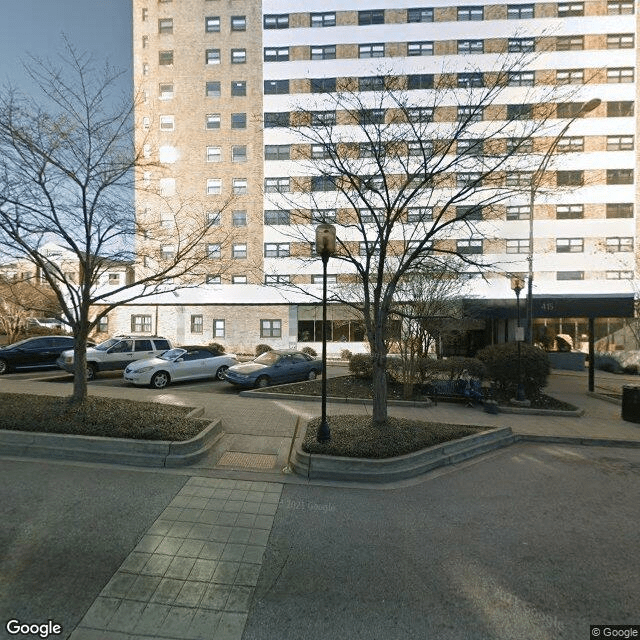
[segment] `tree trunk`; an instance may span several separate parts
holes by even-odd
[[[74,330],[75,343],[74,348],[74,372],[73,391],[71,399],[71,404],[80,404],[85,401],[88,395],[87,378],[86,372],[87,368],[86,347],[89,329],[86,323],[82,322]]]
[[[373,390],[373,400],[372,421],[374,426],[381,427],[385,425],[387,418],[387,377],[386,373],[387,353],[387,349],[384,341],[383,328],[377,327],[373,346],[373,374],[372,378]]]

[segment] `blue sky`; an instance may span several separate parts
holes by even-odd
[[[131,90],[131,0],[5,0],[0,35],[0,86],[9,81],[20,86],[24,74],[21,61],[27,60],[29,54],[44,58],[55,57],[62,45],[62,33],[80,50],[91,52],[100,66],[107,61],[112,65],[126,72],[121,85],[124,90]]]

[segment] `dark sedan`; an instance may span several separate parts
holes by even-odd
[[[227,370],[224,375],[227,381],[237,386],[249,388],[256,387],[264,387],[274,384],[280,384],[305,380],[312,380],[322,373],[322,361],[311,357],[305,353],[294,351],[283,351],[273,350],[262,354],[251,362],[234,365]]]
[[[22,369],[57,368],[56,361],[62,352],[74,348],[74,338],[69,336],[40,336],[25,339],[10,345],[0,348],[0,374]]]

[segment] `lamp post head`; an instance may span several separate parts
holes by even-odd
[[[334,225],[324,223],[317,226],[316,231],[316,252],[320,255],[331,255],[335,253],[336,249],[336,229]]]
[[[602,100],[598,98],[594,98],[583,104],[580,110],[580,114],[582,115],[592,111],[598,107],[602,102]]]
[[[511,280],[511,287],[514,292],[515,292],[516,296],[519,296],[520,292],[524,289],[524,282],[522,278],[518,277],[512,277]]]

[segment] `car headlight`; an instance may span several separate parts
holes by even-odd
[[[136,370],[132,370],[133,372],[140,373],[148,372],[154,368],[153,366],[145,366],[147,367],[143,367]]]
[[[73,356],[66,356],[64,360],[66,364],[72,364],[73,362]]]

